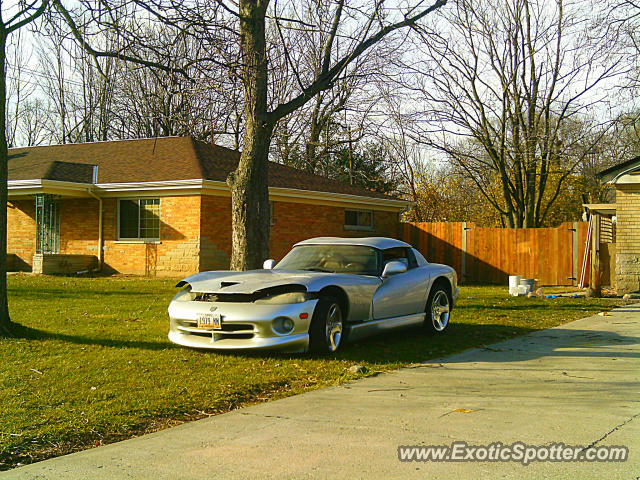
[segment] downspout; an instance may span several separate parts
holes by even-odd
[[[96,272],[100,272],[102,270],[103,262],[103,199],[95,194],[92,187],[87,189],[88,194],[94,198],[98,201],[99,208],[98,243],[98,267]],[[98,166],[94,166],[93,177],[93,184],[97,183],[97,178]]]

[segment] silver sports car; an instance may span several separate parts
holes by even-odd
[[[265,260],[264,269],[244,272],[214,271],[196,274],[178,282],[177,287],[182,287],[169,306],[170,326],[169,339],[175,343],[191,347],[215,349],[278,349],[292,351],[335,352],[348,340],[354,340],[393,328],[422,324],[429,333],[440,334],[446,331],[458,292],[456,272],[449,266],[428,263],[418,251],[402,241],[388,238],[326,238],[309,239],[299,243],[276,265],[273,260]]]

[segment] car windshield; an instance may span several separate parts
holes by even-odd
[[[379,255],[375,248],[364,246],[326,244],[322,245],[302,245],[294,247],[274,268],[278,269],[318,271],[322,272],[343,273],[366,275],[378,275],[379,269]]]

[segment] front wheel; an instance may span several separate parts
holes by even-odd
[[[309,351],[316,353],[333,353],[339,350],[344,340],[344,334],[343,313],[339,301],[334,297],[328,296],[326,297],[321,297],[315,309],[309,329]]]
[[[439,284],[433,286],[428,298],[424,325],[426,331],[431,334],[441,334],[445,332],[449,323],[451,310],[451,300],[446,288]]]

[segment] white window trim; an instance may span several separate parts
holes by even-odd
[[[159,229],[158,237],[141,238],[135,237],[134,238],[120,237],[120,205],[121,201],[131,200],[132,201],[137,201],[139,206],[139,201],[142,199],[158,199],[159,203],[158,208],[158,217],[161,218],[161,210],[162,202],[160,197],[126,197],[122,198],[117,198],[117,224],[116,226],[117,230],[116,234],[117,239],[116,243],[161,243],[160,233],[161,231],[161,223]]]
[[[353,212],[362,212],[369,213],[371,217],[371,225],[369,226],[349,225],[345,223],[344,227],[345,230],[373,231],[375,229],[374,224],[374,211],[372,210],[346,208],[344,209],[345,215],[345,221],[346,223],[346,212],[352,211]]]

